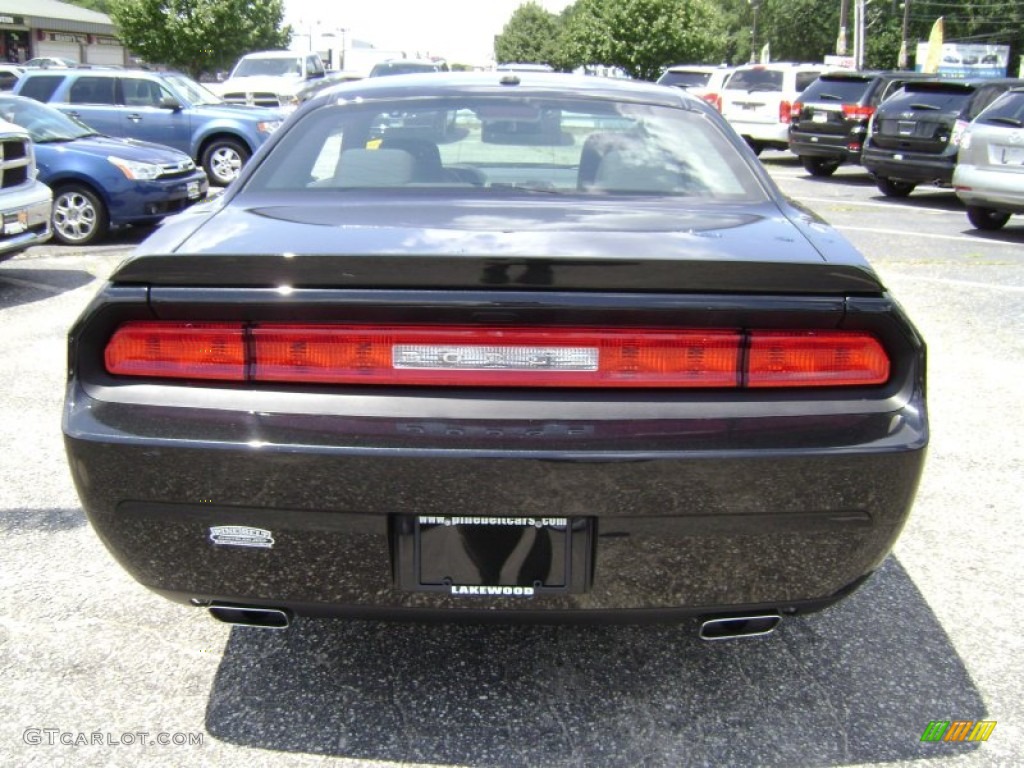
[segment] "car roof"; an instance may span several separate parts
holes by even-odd
[[[92,76],[109,77],[131,75],[141,75],[158,77],[169,76],[182,76],[182,73],[175,71],[160,71],[140,69],[127,69],[114,67],[108,68],[79,68],[57,69],[31,68],[23,70],[25,78],[52,77],[58,76],[63,77]]]
[[[732,69],[732,66],[725,64],[712,65],[696,64],[677,64],[666,67],[665,71],[672,72],[678,72],[682,71],[689,72],[699,72],[704,73],[722,70]]]
[[[242,59],[257,58],[290,58],[303,57],[308,55],[312,55],[313,51],[307,52],[302,52],[287,50],[270,50],[268,51],[251,52],[241,57]]]
[[[687,94],[681,89],[673,89],[643,81],[559,73],[529,72],[434,72],[365,79],[348,83],[341,83],[318,94],[310,103],[317,103],[344,96],[349,93],[365,98],[393,99],[476,95],[489,96],[513,95],[512,86],[520,95],[547,96],[565,96],[586,98],[631,101],[676,107],[688,104],[702,104],[701,100]]]

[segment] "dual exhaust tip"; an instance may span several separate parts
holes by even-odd
[[[781,622],[781,616],[775,613],[719,617],[703,620],[699,633],[701,639],[710,641],[762,636],[772,633]],[[285,609],[249,606],[225,605],[213,604],[208,609],[211,615],[220,621],[235,625],[264,628],[285,629],[290,625],[292,618],[291,612]]]
[[[700,628],[699,635],[701,639],[710,641],[762,636],[772,633],[779,625],[782,619],[778,613],[752,614],[751,615],[718,617],[703,621]]]
[[[215,618],[225,623],[236,625],[262,628],[285,629],[290,625],[292,617],[291,612],[284,609],[248,606],[226,605],[213,604],[208,609],[210,614]]]

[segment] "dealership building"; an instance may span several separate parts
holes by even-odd
[[[74,60],[83,64],[104,65],[125,65],[127,52],[115,35],[115,28],[110,17],[105,14],[54,0],[0,0],[0,61],[18,63],[39,57],[56,57]]]

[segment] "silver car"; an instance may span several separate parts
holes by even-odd
[[[974,119],[961,140],[953,182],[957,196],[966,204],[968,219],[977,229],[998,230],[1006,224],[1012,214],[1024,214],[1024,87],[1009,90],[997,99]]]

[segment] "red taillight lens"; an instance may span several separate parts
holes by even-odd
[[[790,115],[791,115],[791,120],[795,121],[799,119],[804,105],[800,102],[796,102],[792,104]]]
[[[290,383],[522,387],[664,388],[815,387],[874,385],[888,380],[890,360],[876,337],[864,332],[811,331],[749,331],[677,329],[620,329],[445,326],[394,326],[147,322],[127,322],[114,333],[105,351],[106,368],[111,374],[137,377]]]
[[[722,112],[722,98],[721,94],[715,93],[708,93],[703,96],[703,99],[714,107],[717,111]]]
[[[118,375],[242,381],[246,378],[245,328],[240,324],[199,323],[131,322],[122,325],[115,333],[105,349],[105,362],[108,372]]]
[[[781,100],[779,107],[779,121],[782,123],[790,123],[793,116],[793,105],[787,100]]]
[[[888,380],[890,364],[888,357],[878,340],[869,334],[857,332],[789,332],[755,331],[750,336],[748,355],[747,382],[750,387],[848,386],[881,384]]]
[[[848,119],[867,120],[871,118],[875,111],[874,107],[865,105],[849,104],[843,104],[841,108],[844,118]]]
[[[726,387],[738,385],[740,334],[727,331],[682,331],[449,327],[430,328],[339,326],[282,326],[257,326],[252,330],[254,355],[253,379],[257,381],[432,385],[449,386],[612,387]]]

